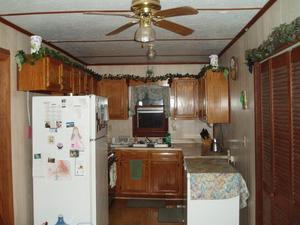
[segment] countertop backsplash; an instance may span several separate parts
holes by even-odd
[[[207,129],[211,136],[213,136],[213,131],[212,127],[208,127],[207,124],[199,120],[176,120],[169,118],[169,132],[171,136],[172,143],[201,143],[200,133],[203,128]],[[126,120],[109,120],[108,135],[110,143],[113,137],[115,138],[121,136],[126,136],[132,138],[132,121],[131,117]],[[142,137],[137,140],[143,140],[146,138]],[[155,140],[160,138],[150,138]]]

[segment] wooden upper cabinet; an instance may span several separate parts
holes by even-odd
[[[206,102],[205,85],[205,79],[200,79],[199,82],[198,91],[199,103],[198,101],[199,107],[199,119],[203,120],[207,120],[207,115]]]
[[[86,93],[87,79],[87,75],[84,73],[86,72],[80,71],[79,80],[79,94],[82,95],[88,94]]]
[[[198,80],[194,79],[187,78],[184,78],[180,79],[174,79],[171,85],[171,105],[172,115],[174,118],[183,119],[193,119],[198,118]]]
[[[81,71],[79,69],[75,68],[73,68],[73,84],[72,86],[73,94],[78,95],[80,92],[80,85]]]
[[[199,89],[200,87],[199,94],[199,118],[209,123],[229,123],[230,119],[230,114],[229,91],[229,87],[228,80],[222,72],[207,71],[205,75],[199,82]]]
[[[61,71],[62,73],[62,62],[59,61],[50,57],[45,57],[38,60],[32,65],[28,63],[24,64],[21,71],[18,72],[18,91],[48,91],[59,92],[62,87]]]
[[[61,91],[65,92],[63,93],[68,93],[72,92],[73,80],[73,68],[71,66],[64,64],[62,64],[61,70],[62,68],[61,77]]]
[[[92,76],[88,75],[86,75],[86,94],[94,94],[93,91],[93,80],[94,80]]]
[[[33,64],[27,63],[24,64],[21,71],[18,72],[18,91],[28,91],[45,92],[50,93],[50,92],[62,94],[71,93],[75,95],[96,94],[96,89],[94,83],[94,78],[83,70],[63,63],[63,62],[47,56],[38,60]]]
[[[127,83],[125,79],[121,79],[123,80],[101,80],[99,83],[99,92],[100,96],[106,96],[108,99],[109,115],[109,119],[127,119],[128,117],[128,87]]]

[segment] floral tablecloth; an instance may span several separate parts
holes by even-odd
[[[190,175],[190,186],[191,200],[208,200],[227,199],[235,197],[240,195],[240,208],[243,208],[247,206],[247,200],[249,197],[249,192],[245,181],[239,172],[233,167],[226,162],[226,160],[206,159],[190,159],[186,161],[187,169]]]

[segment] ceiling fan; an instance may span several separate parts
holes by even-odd
[[[179,16],[193,15],[198,14],[198,10],[188,6],[174,8],[163,10],[161,10],[160,0],[132,0],[131,8],[132,14],[120,14],[97,12],[88,12],[84,14],[99,15],[106,15],[121,16],[136,19],[133,21],[131,21],[121,26],[105,35],[108,36],[115,35],[139,23],[139,27],[135,34],[135,40],[139,42],[147,43],[155,40],[155,32],[153,28],[152,29],[152,24],[159,27],[181,35],[186,36],[191,34],[194,30],[179,24],[169,21],[164,18]]]

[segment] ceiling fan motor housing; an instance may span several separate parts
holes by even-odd
[[[146,10],[147,11],[156,11],[161,9],[160,0],[132,0],[131,10],[137,14],[139,14],[142,10],[142,12]]]

